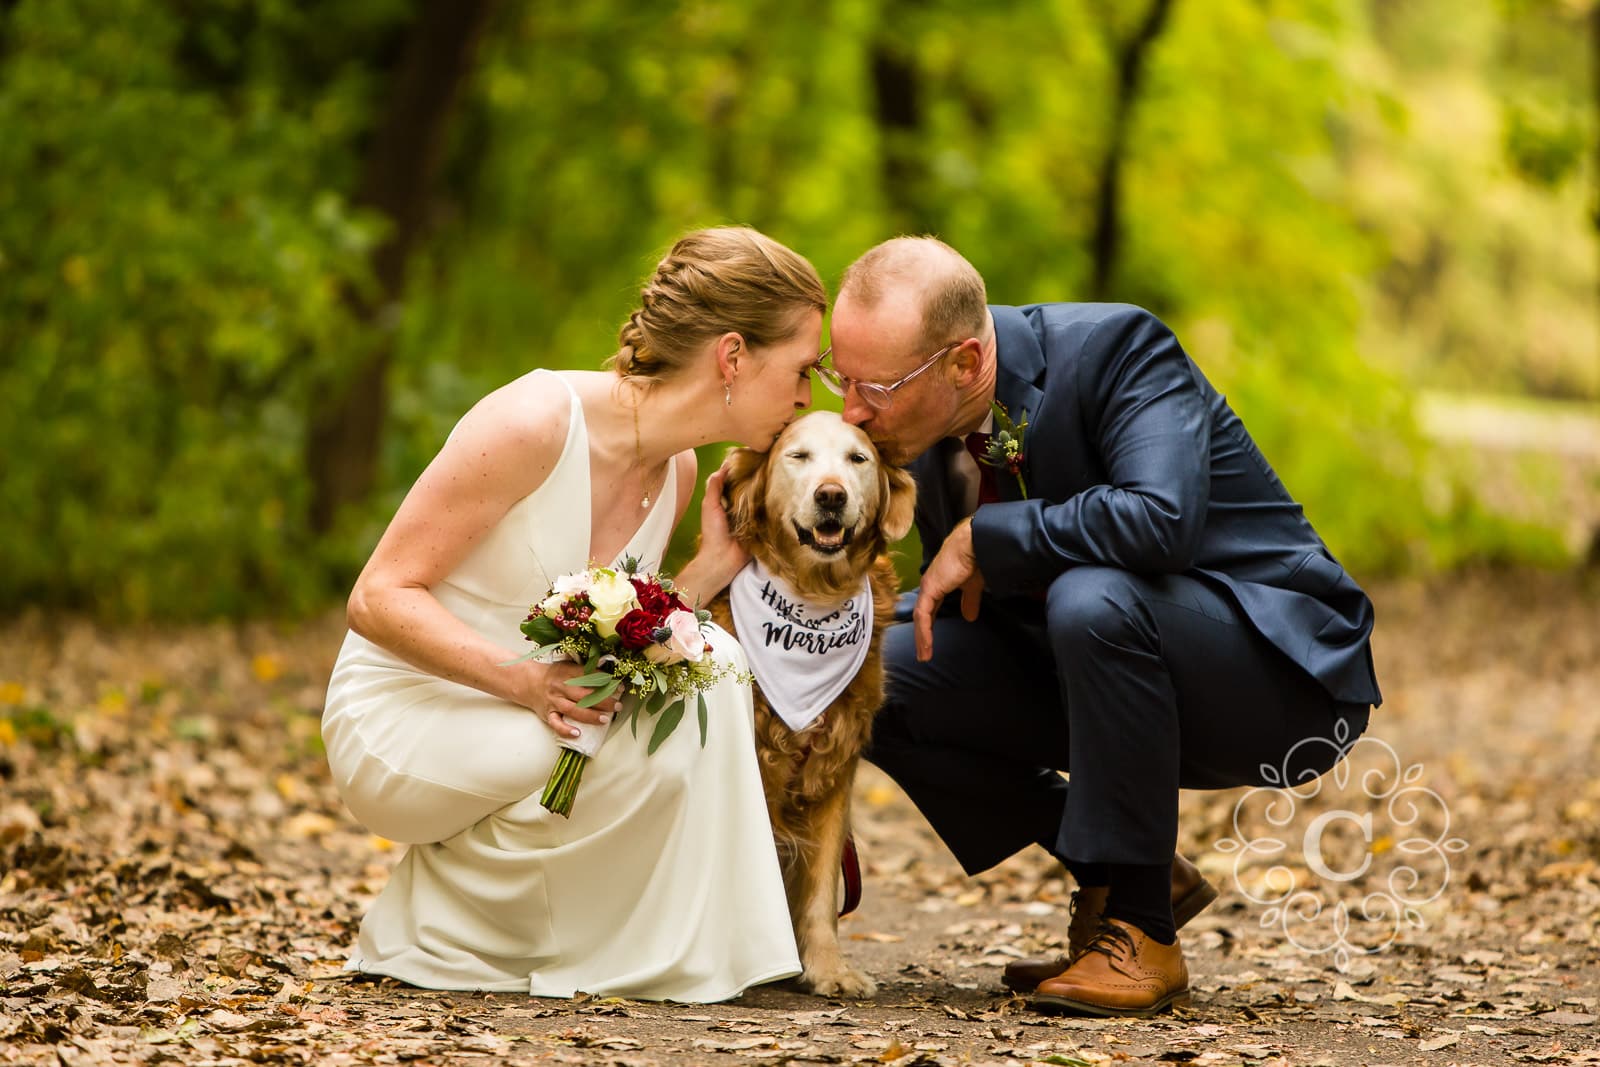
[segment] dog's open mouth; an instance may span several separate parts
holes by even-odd
[[[802,545],[806,545],[825,555],[830,555],[840,552],[852,542],[855,527],[847,528],[837,520],[832,518],[823,520],[810,528],[803,527],[798,521],[791,520],[798,539]]]

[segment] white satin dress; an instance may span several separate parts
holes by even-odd
[[[419,670],[352,632],[348,634],[331,677],[321,728],[333,776],[349,809],[371,832],[410,845],[364,920],[347,968],[394,977],[426,988],[501,991],[568,997],[580,991],[639,999],[709,1002],[731,998],[752,985],[798,974],[800,967],[756,762],[750,688],[729,678],[707,694],[709,737],[703,749],[691,714],[655,754],[647,756],[648,722],[635,737],[619,718],[585,771],[570,819],[545,811],[538,799],[559,752],[552,731],[530,710]],[[563,377],[541,372],[573,393],[563,454],[543,485],[514,506],[433,595],[480,634],[513,650],[525,647],[518,625],[556,577],[588,565],[590,511],[589,451],[582,404]],[[673,525],[677,479],[670,471],[663,490],[625,551],[657,570]],[[714,654],[745,670],[744,654],[730,634],[713,632]]]

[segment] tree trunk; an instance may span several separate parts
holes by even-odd
[[[922,84],[913,53],[894,36],[902,27],[913,24],[915,13],[908,10],[911,5],[887,4],[882,13],[884,28],[880,30],[870,53],[871,75],[875,98],[875,115],[881,138],[881,182],[890,220],[904,234],[926,234],[938,232],[938,222],[927,195],[926,151],[920,136],[922,124]]]
[[[745,48],[735,49],[731,64],[733,81],[715,87],[710,94],[705,115],[705,126],[708,143],[708,159],[707,176],[711,202],[716,212],[727,218],[738,217],[735,206],[739,180],[739,166],[735,141],[740,100],[745,80],[751,66]]]
[[[329,530],[341,506],[363,500],[373,487],[387,404],[387,369],[393,352],[395,309],[402,295],[407,261],[422,233],[431,188],[442,159],[451,111],[471,68],[476,47],[496,0],[425,0],[408,33],[403,54],[391,80],[386,109],[375,130],[355,199],[359,205],[375,209],[391,220],[391,232],[373,254],[376,291],[369,297],[351,296],[363,318],[375,325],[376,345],[330,396],[314,398],[308,433],[307,463],[313,486],[311,521],[316,532]]]
[[[1590,24],[1591,68],[1590,75],[1596,108],[1596,114],[1600,116],[1600,3],[1591,8],[1589,19]],[[1585,558],[1586,566],[1600,572],[1600,525],[1596,525]],[[1597,179],[1593,195],[1591,222],[1600,234],[1600,178]],[[1596,174],[1600,177],[1600,140],[1596,142]]]
[[[1590,11],[1591,81],[1596,107],[1596,114],[1600,117],[1600,4],[1596,4]],[[1596,142],[1596,186],[1593,192],[1592,221],[1597,232],[1600,233],[1600,140]],[[1597,531],[1596,548],[1600,551],[1600,531]]]
[[[1170,13],[1173,0],[1153,0],[1139,27],[1132,36],[1117,49],[1117,80],[1109,142],[1102,162],[1096,200],[1096,222],[1091,246],[1093,265],[1090,297],[1097,302],[1108,299],[1120,252],[1121,231],[1120,224],[1121,173],[1131,115],[1141,88],[1146,56],[1163,29]]]

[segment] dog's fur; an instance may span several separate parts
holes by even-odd
[[[882,465],[867,435],[830,412],[815,412],[792,423],[765,454],[742,448],[730,454],[724,497],[733,537],[807,602],[819,605],[841,603],[859,590],[864,575],[869,579],[873,600],[872,646],[859,673],[820,718],[797,734],[774,712],[756,686],[756,738],[765,793],[779,854],[803,969],[800,984],[818,994],[867,998],[877,991],[872,980],[844,960],[838,944],[839,872],[849,825],[850,794],[861,751],[869,738],[872,720],[884,697],[880,637],[892,619],[899,580],[885,550],[908,531],[913,521],[915,488],[907,472]],[[731,632],[735,630],[726,592],[708,605],[717,621]]]

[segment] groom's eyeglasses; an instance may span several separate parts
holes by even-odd
[[[831,355],[831,347],[822,353],[816,365],[818,376],[828,390],[841,398],[846,397],[850,387],[854,387],[859,398],[872,410],[881,411],[889,407],[893,399],[893,393],[935,364],[943,356],[962,343],[958,341],[946,345],[905,376],[889,384],[852,379],[843,376],[834,367],[823,363]]]

